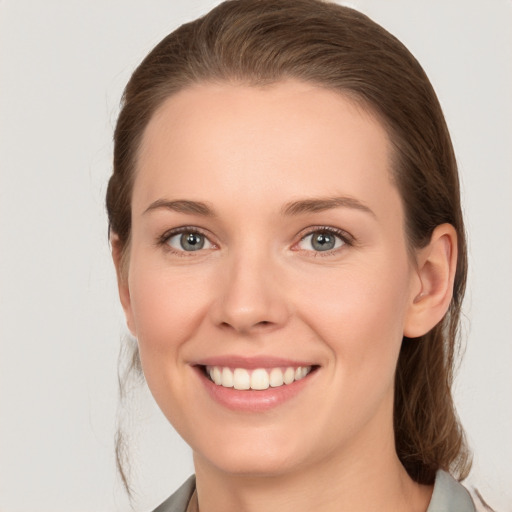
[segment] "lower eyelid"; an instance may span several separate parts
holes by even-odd
[[[330,249],[328,249],[324,251],[317,251],[313,248],[308,249],[306,248],[301,248],[301,250],[309,251],[312,252],[323,252],[328,253],[334,251],[342,247],[347,244],[346,243],[341,237],[337,235],[333,235],[337,239],[334,246]],[[313,236],[315,233],[304,236],[299,242],[299,244],[303,242],[309,237]]]
[[[167,238],[166,243],[171,247],[176,250],[186,252],[195,252],[193,251],[185,251],[184,249],[176,247],[172,245],[171,245],[170,241],[175,238],[180,237],[184,234],[188,234],[190,232],[185,231],[180,233],[176,233],[172,235]],[[202,248],[197,250],[200,250],[209,249],[214,246],[213,245],[211,241],[206,236],[201,233],[191,231],[190,234],[195,234],[199,235],[203,237],[205,246],[201,247]]]
[[[318,226],[315,230],[314,228],[303,235],[298,242],[293,245],[297,246],[309,237],[319,233],[324,233],[336,237],[339,242],[341,242],[336,248],[336,246],[331,249],[328,249],[324,251],[317,251],[312,248],[310,249],[299,249],[304,251],[327,255],[340,249],[345,245],[349,246],[353,244],[353,239],[348,233],[342,232],[336,229],[325,227]]]
[[[170,230],[161,235],[158,239],[158,245],[166,246],[172,251],[179,253],[191,253],[198,252],[201,250],[207,250],[216,247],[215,243],[211,241],[211,237],[210,237],[201,230],[197,228],[183,226],[185,227]],[[197,251],[187,251],[181,248],[173,247],[170,243],[171,239],[178,237],[184,234],[196,234],[201,236],[204,238],[206,247],[204,247]]]

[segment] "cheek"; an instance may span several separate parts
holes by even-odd
[[[305,282],[305,288],[297,292],[303,299],[302,305],[303,318],[331,350],[345,377],[351,376],[353,382],[361,382],[367,377],[374,381],[380,373],[385,378],[392,379],[403,334],[403,326],[407,306],[408,284],[407,261],[402,265],[382,265],[376,266],[364,265],[341,269],[333,269],[329,276],[326,272],[322,278]]]
[[[135,267],[130,276],[130,291],[133,315],[136,333],[141,350],[141,357],[145,355],[157,356],[174,351],[185,341],[190,337],[199,324],[201,319],[208,310],[208,294],[205,289],[204,280],[198,279],[197,273],[189,272],[172,272],[167,268],[157,265],[153,267],[147,265]]]
[[[181,424],[184,420],[182,412],[189,409],[191,404],[187,402],[186,384],[190,378],[188,365],[184,364],[187,341],[195,336],[209,308],[204,277],[200,280],[197,273],[177,272],[158,264],[152,267],[148,259],[143,266],[133,265],[130,275],[130,288],[133,317],[142,367],[147,384],[156,401],[170,422],[180,431],[188,430]]]

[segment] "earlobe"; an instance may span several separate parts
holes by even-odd
[[[417,266],[416,271],[420,289],[412,290],[411,300],[404,324],[404,336],[414,338],[425,334],[441,321],[448,309],[451,301],[457,262],[457,234],[454,227],[449,224],[443,224],[436,227],[432,234],[430,242],[427,246],[419,250],[417,254]]]
[[[132,335],[136,337],[134,326],[131,304],[130,292],[128,282],[128,264],[124,256],[123,247],[117,234],[112,233],[110,236],[110,240],[112,251],[112,256],[116,272],[120,301],[124,311],[128,329],[129,329]]]

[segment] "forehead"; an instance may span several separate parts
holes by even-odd
[[[194,85],[167,99],[153,116],[145,130],[139,154],[133,201],[143,204],[156,199],[165,192],[176,197],[183,196],[225,193],[227,200],[234,195],[250,195],[251,200],[267,200],[270,191],[280,191],[283,196],[330,195],[378,196],[383,186],[392,187],[390,169],[390,145],[386,131],[377,118],[354,101],[339,93],[311,84],[291,80],[263,87],[223,83]]]

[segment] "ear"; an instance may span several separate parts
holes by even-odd
[[[123,247],[117,234],[111,233],[110,238],[110,242],[112,250],[112,256],[116,271],[117,281],[120,301],[124,311],[128,329],[129,329],[132,335],[136,337],[136,332],[135,332],[128,279],[128,260],[124,254]]]
[[[455,228],[450,224],[443,224],[436,227],[433,232],[429,244],[417,252],[417,266],[415,270],[417,277],[415,288],[412,292],[409,306],[404,325],[404,336],[411,338],[419,337],[425,334],[441,321],[448,309],[452,298],[457,261],[457,234]]]

